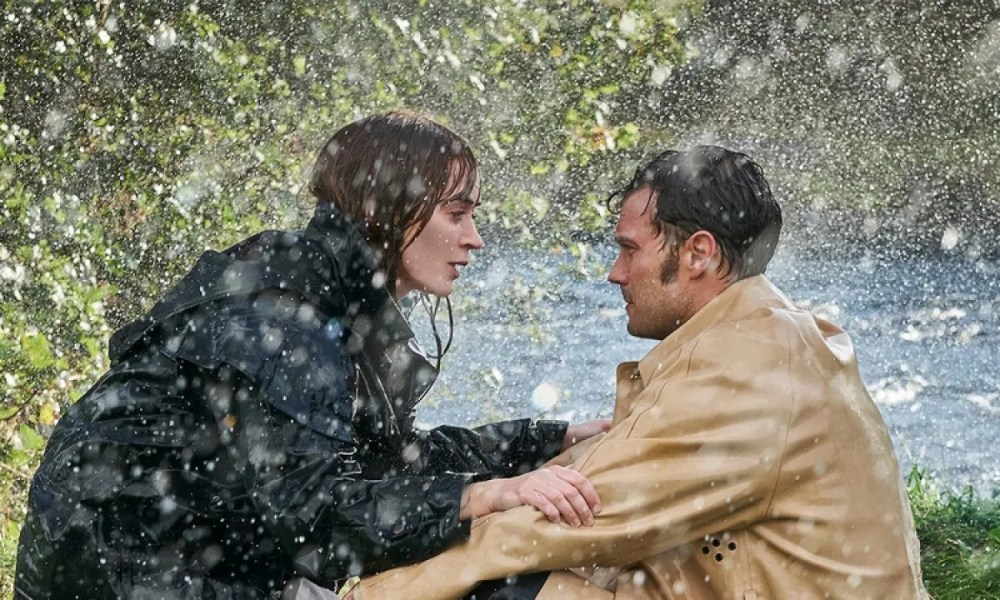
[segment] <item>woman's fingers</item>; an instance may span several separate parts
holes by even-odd
[[[543,513],[550,522],[559,523],[561,519],[561,512],[554,502],[545,494],[541,491],[536,491],[532,494],[534,502],[528,502]]]
[[[584,475],[573,469],[560,466],[554,466],[550,468],[557,476],[563,479],[575,487],[586,503],[589,512],[596,514],[600,512],[601,508],[599,496],[590,481]]]
[[[577,488],[571,485],[567,484],[559,490],[563,503],[556,503],[568,522],[574,526],[579,526],[583,524],[588,526],[593,524],[593,513],[586,500]]]
[[[587,479],[576,471],[562,467],[551,467],[527,474],[519,491],[523,502],[538,508],[551,522],[558,522],[562,519],[573,526],[592,525],[594,512],[599,509],[599,501],[595,490]]]

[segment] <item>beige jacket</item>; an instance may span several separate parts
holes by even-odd
[[[521,507],[475,521],[468,541],[424,563],[392,570],[363,580],[358,589],[361,600],[409,600],[460,599],[480,582],[522,572],[559,571],[546,585],[538,599],[715,599],[738,600],[834,599],[923,599],[918,544],[894,450],[882,419],[862,383],[850,339],[840,328],[795,307],[761,275],[734,284],[638,362],[620,365],[613,428],[571,463],[593,482],[604,506],[594,526],[577,528],[551,523],[531,507]]]

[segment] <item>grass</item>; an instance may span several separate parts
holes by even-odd
[[[983,600],[1000,598],[1000,501],[995,491],[992,499],[981,498],[968,489],[961,493],[941,492],[928,480],[922,471],[914,469],[909,476],[909,494],[921,547],[923,577],[927,589],[936,600]]]

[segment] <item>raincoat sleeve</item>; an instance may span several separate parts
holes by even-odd
[[[450,472],[465,472],[496,477],[512,477],[538,468],[561,451],[568,424],[561,421],[540,421],[534,422],[529,419],[520,419],[491,424],[472,429],[450,426],[441,426],[428,431],[416,431],[404,452],[414,473],[431,474]]]
[[[381,480],[366,480],[352,455],[350,445],[334,442],[312,431],[285,425],[292,437],[283,460],[277,465],[255,464],[250,486],[254,502],[259,508],[263,523],[292,558],[298,573],[318,582],[334,582],[348,576],[372,572],[427,558],[469,535],[469,522],[459,520],[461,492],[472,476],[461,474],[444,474],[432,477],[394,477]]]
[[[362,580],[356,597],[365,600],[408,598],[412,600],[459,599],[479,583],[519,573],[559,570],[582,566],[625,567],[711,533],[741,527],[765,515],[778,473],[778,464],[792,409],[788,394],[775,392],[790,390],[788,348],[764,339],[747,340],[755,350],[750,357],[724,351],[740,333],[731,329],[715,339],[706,339],[667,365],[663,365],[633,402],[631,411],[573,465],[593,483],[604,507],[591,527],[575,528],[550,522],[531,507],[520,507],[475,521],[469,541],[420,564],[396,569]]]

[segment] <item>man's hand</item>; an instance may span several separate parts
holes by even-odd
[[[474,483],[466,487],[462,496],[461,518],[478,517],[523,505],[533,506],[542,512],[550,521],[557,523],[563,520],[575,527],[593,525],[593,515],[601,511],[599,497],[588,479],[575,470],[560,466],[548,466],[514,478],[498,479]]]
[[[601,433],[607,432],[611,426],[611,420],[607,419],[597,419],[569,425],[565,434],[562,451],[566,450],[578,443]]]

